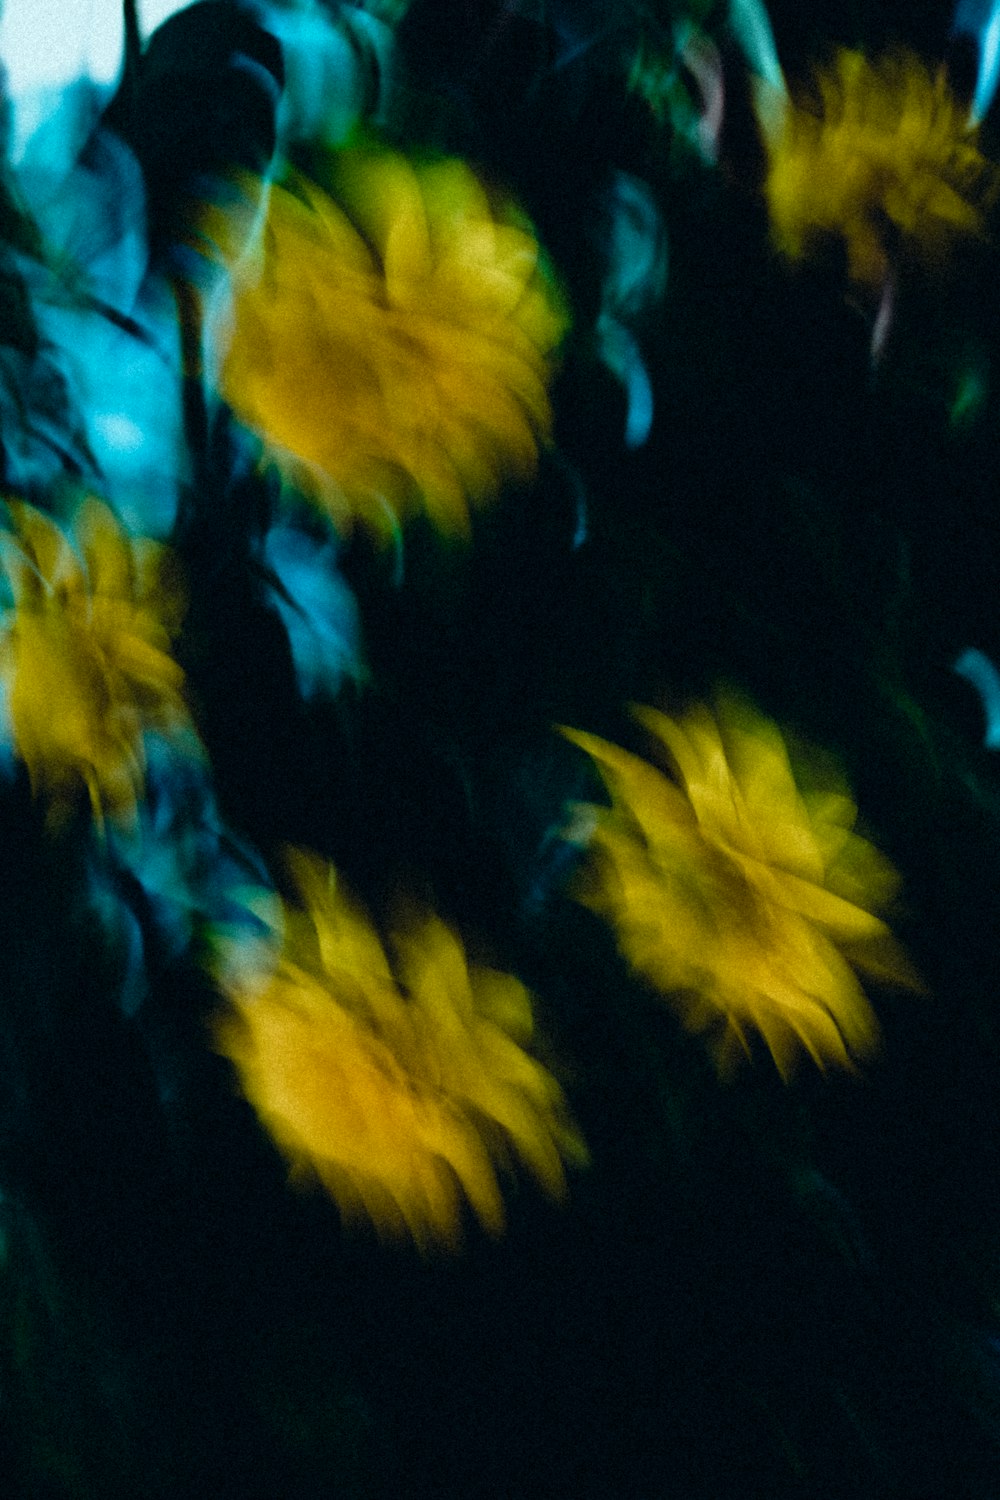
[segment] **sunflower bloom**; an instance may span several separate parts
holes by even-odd
[[[106,505],[91,497],[78,510],[72,539],[53,519],[26,503],[7,502],[13,528],[0,532],[0,564],[13,600],[0,626],[0,678],[6,691],[10,729],[17,755],[25,762],[34,790],[49,799],[50,815],[56,821],[71,809],[81,788],[86,788],[95,820],[102,826],[105,813],[125,824],[133,822],[145,775],[144,733],[149,729],[169,733],[189,723],[182,695],[183,672],[169,654],[171,634],[178,622],[179,598],[166,581],[164,548],[127,537]]]
[[[856,51],[838,50],[829,69],[817,74],[818,99],[786,106],[762,122],[769,162],[766,192],[775,244],[793,260],[805,257],[826,237],[843,241],[851,281],[877,291],[883,287],[890,268],[890,236],[915,258],[934,264],[942,262],[956,241],[983,234],[985,212],[997,198],[997,168],[979,153],[977,131],[968,121],[968,107],[951,96],[943,70],[931,73],[917,56],[904,51],[872,63]]]
[[[828,774],[809,792],[797,785],[782,736],[775,726],[735,700],[722,700],[716,713],[700,705],[678,720],[646,707],[634,711],[652,735],[670,773],[590,734],[563,731],[592,756],[612,798],[611,808],[581,808],[579,830],[589,827],[593,852],[578,891],[581,900],[612,922],[623,955],[637,972],[676,1004],[688,1030],[708,1032],[720,1073],[729,1073],[757,1031],[786,1079],[801,1048],[818,1063],[849,1067],[873,1052],[879,1036],[876,1018],[857,977],[858,971],[888,983],[917,985],[913,969],[877,912],[888,904],[898,883],[890,864],[854,830],[857,809],[843,786]]]
[[[337,201],[301,176],[271,190],[261,253],[239,257],[233,266],[233,303],[221,376],[222,393],[243,421],[263,435],[279,464],[343,526],[356,517],[388,535],[409,514],[422,510],[443,533],[464,534],[469,526],[469,506],[492,498],[507,479],[530,480],[552,424],[547,388],[553,352],[567,324],[562,306],[542,270],[540,248],[524,219],[513,210],[497,212],[471,170],[455,159],[417,166],[394,153],[357,150],[340,153],[333,171]],[[218,209],[206,211],[205,236],[226,257],[227,217]]]
[[[261,939],[223,943],[218,976],[230,1006],[216,1021],[216,1045],[235,1063],[245,1095],[291,1166],[293,1180],[318,1180],[336,1201],[345,1222],[369,1221],[387,1238],[410,1238],[422,1249],[460,1244],[463,1198],[489,1233],[498,1234],[505,1223],[496,1165],[518,1157],[552,1198],[565,1195],[564,1159],[584,1160],[582,1141],[565,1113],[561,1090],[547,1071],[524,1050],[533,1029],[528,992],[511,976],[469,965],[457,936],[432,915],[416,916],[393,942],[393,964],[365,913],[345,893],[334,872],[315,856],[294,852],[289,859],[301,904],[284,908],[284,942]]]

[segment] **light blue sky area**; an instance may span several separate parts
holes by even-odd
[[[7,70],[11,94],[16,98],[37,89],[64,84],[85,72],[100,84],[114,81],[121,62],[123,26],[121,0],[2,0],[0,19],[0,55]],[[190,0],[138,0],[141,33],[146,36],[169,15],[186,7]]]

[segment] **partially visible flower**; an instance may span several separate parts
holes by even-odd
[[[345,892],[334,871],[315,856],[295,851],[289,859],[301,904],[284,907],[282,936],[219,936],[216,976],[231,1005],[216,1021],[217,1045],[236,1064],[245,1095],[291,1165],[293,1180],[318,1179],[336,1201],[346,1223],[369,1219],[385,1237],[410,1237],[422,1248],[460,1244],[462,1199],[466,1199],[486,1231],[497,1235],[505,1223],[496,1165],[516,1156],[555,1199],[565,1193],[564,1159],[584,1160],[583,1143],[566,1114],[560,1088],[545,1068],[524,1049],[532,1032],[531,999],[512,976],[468,964],[459,939],[432,914],[417,914],[394,939],[392,964],[370,920]]]
[[[581,808],[576,836],[592,840],[592,857],[578,889],[579,898],[613,924],[623,954],[636,971],[676,1004],[688,1029],[709,1032],[719,1071],[727,1073],[749,1048],[749,1032],[759,1031],[786,1079],[801,1047],[821,1066],[828,1062],[848,1067],[872,1052],[878,1040],[878,1023],[856,975],[858,971],[890,984],[916,986],[915,972],[877,912],[889,903],[898,881],[889,863],[854,830],[856,807],[841,782],[827,771],[809,791],[797,785],[784,740],[777,727],[737,700],[722,699],[716,711],[699,705],[678,721],[647,707],[634,710],[656,741],[668,772],[595,736],[566,729],[567,736],[591,755],[612,797],[612,806]]]
[[[72,535],[30,504],[8,501],[12,529],[0,531],[0,566],[9,583],[12,601],[0,625],[0,669],[15,752],[27,767],[34,790],[49,798],[51,816],[57,818],[70,809],[84,787],[99,825],[106,814],[125,823],[133,821],[145,774],[144,734],[152,729],[170,734],[190,724],[182,693],[183,673],[169,653],[181,606],[177,588],[168,581],[164,549],[153,543],[128,537],[106,505],[90,497],[78,509]]]
[[[221,374],[221,391],[240,417],[266,439],[279,463],[343,525],[355,516],[388,535],[406,515],[423,509],[438,529],[455,534],[468,530],[469,506],[492,498],[507,479],[530,479],[552,424],[547,386],[553,353],[566,325],[564,309],[542,268],[540,249],[528,224],[514,208],[496,209],[472,171],[455,159],[417,165],[389,151],[357,150],[337,154],[333,173],[338,201],[301,176],[271,189],[261,252],[235,258],[233,301]],[[230,234],[225,211],[209,209],[204,221],[205,238],[225,255]]]
[[[877,291],[885,285],[895,241],[916,258],[933,264],[944,260],[957,240],[984,234],[984,214],[997,198],[998,169],[979,152],[977,130],[969,124],[968,106],[951,95],[943,68],[933,72],[913,53],[901,52],[870,63],[860,52],[841,49],[828,69],[817,73],[818,99],[794,103],[786,98],[783,109],[761,116],[769,162],[766,192],[775,244],[792,259],[805,258],[826,238],[835,237],[845,245],[849,277],[855,283]]]

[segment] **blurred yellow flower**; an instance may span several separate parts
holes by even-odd
[[[542,269],[539,246],[524,218],[511,207],[498,210],[472,172],[456,159],[416,165],[389,151],[356,149],[335,155],[331,175],[336,200],[301,176],[270,190],[261,250],[234,258],[233,299],[221,377],[222,392],[239,416],[266,439],[279,463],[344,526],[354,516],[389,534],[407,514],[423,509],[437,528],[456,535],[468,531],[470,505],[493,497],[506,479],[529,480],[552,423],[547,388],[553,352],[566,327],[565,310]],[[207,241],[222,251],[232,237],[224,210],[208,209],[203,226]]]
[[[70,809],[82,787],[86,789],[98,825],[106,813],[125,823],[133,819],[145,774],[144,732],[152,728],[168,732],[189,723],[182,695],[183,673],[169,654],[171,634],[179,622],[180,600],[175,588],[166,583],[165,550],[152,542],[128,538],[106,504],[89,497],[77,511],[73,537],[31,504],[7,501],[13,528],[0,531],[0,568],[8,580],[13,603],[0,624],[0,679],[4,684],[15,751],[27,766],[34,790],[49,797],[50,817],[57,820]]]
[[[760,113],[769,162],[766,189],[774,241],[791,258],[803,258],[825,237],[838,237],[845,245],[850,279],[876,291],[883,287],[890,265],[890,236],[907,252],[931,264],[943,260],[957,239],[983,234],[984,211],[996,200],[998,171],[979,151],[977,131],[969,123],[969,107],[951,95],[943,68],[932,73],[916,55],[903,51],[871,63],[860,52],[838,49],[829,69],[817,73],[818,98]]]
[[[517,1156],[554,1199],[565,1194],[564,1160],[585,1161],[583,1142],[566,1114],[560,1087],[542,1065],[524,1050],[533,1030],[529,995],[514,977],[469,965],[457,936],[431,914],[416,916],[394,940],[392,966],[368,917],[346,894],[334,871],[315,856],[295,851],[289,861],[301,904],[283,909],[283,938],[222,941],[216,975],[231,1005],[216,1021],[217,1046],[236,1064],[243,1090],[292,1168],[293,1180],[318,1179],[335,1199],[346,1223],[370,1220],[385,1238],[410,1238],[422,1248],[460,1245],[463,1196],[488,1233],[500,1233],[505,1219],[495,1164]]]
[[[578,892],[581,901],[612,921],[623,955],[636,971],[675,1002],[688,1029],[708,1032],[719,1071],[728,1074],[748,1048],[748,1031],[759,1031],[785,1079],[802,1047],[816,1060],[848,1067],[874,1050],[879,1027],[854,970],[893,984],[917,985],[914,971],[884,923],[874,914],[891,900],[898,881],[889,863],[855,831],[856,807],[842,784],[827,771],[810,791],[796,784],[784,739],[774,725],[734,699],[722,699],[715,713],[700,705],[678,720],[646,707],[634,711],[657,742],[671,774],[593,735],[563,731],[592,756],[613,799],[611,808],[581,807],[574,835],[592,840],[593,857],[585,868]]]

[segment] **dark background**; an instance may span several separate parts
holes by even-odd
[[[400,28],[389,136],[462,155],[525,202],[566,288],[576,319],[553,391],[556,442],[531,489],[511,492],[475,521],[472,547],[452,546],[415,524],[405,538],[405,572],[359,535],[341,557],[361,610],[369,675],[331,701],[302,702],[285,634],[249,558],[276,504],[273,484],[238,461],[243,437],[192,409],[198,480],[177,536],[192,599],[180,647],[225,824],[273,863],[283,843],[305,843],[336,861],[374,908],[414,884],[528,984],[592,1161],[557,1208],[511,1171],[506,1235],[494,1244],[470,1221],[462,1255],[438,1261],[341,1231],[333,1204],[296,1191],[205,1036],[215,998],[192,946],[170,951],[137,889],[119,890],[142,935],[145,989],[138,1013],[125,1013],[123,943],[93,920],[90,831],[81,821],[51,835],[21,776],[0,797],[6,872],[0,883],[0,1177],[4,1240],[0,1366],[3,1493],[32,1500],[120,1496],[300,1500],[331,1496],[513,1500],[517,1497],[983,1500],[1000,1492],[998,913],[1000,788],[976,695],[951,669],[967,645],[1000,656],[997,598],[997,266],[992,235],[935,276],[907,275],[888,356],[873,370],[869,328],[835,265],[788,267],[771,251],[759,181],[760,149],[734,62],[724,150],[717,167],[684,157],[626,84],[640,37],[664,44],[670,12],[622,5],[515,6],[416,0]],[[600,795],[584,758],[551,731],[565,722],[635,746],[629,701],[691,702],[727,682],[843,764],[870,834],[904,876],[897,930],[927,981],[927,995],[872,994],[885,1034],[880,1058],[856,1077],[801,1070],[786,1087],[764,1056],[723,1086],[694,1038],[630,976],[600,922],[565,896],[568,855],[556,836],[569,801]],[[670,243],[667,291],[636,329],[656,400],[649,441],[624,448],[624,393],[597,357],[593,331],[608,265],[602,206],[616,170],[649,184]],[[781,61],[794,79],[833,45],[908,44],[933,63],[949,51],[947,9],[831,4],[771,6]],[[150,183],[152,243],[168,258],[185,160],[159,148],[203,101],[169,85],[170,49],[154,91],[115,106],[114,126],[135,142]],[[987,373],[984,402],[964,427],[949,416],[970,349]],[[703,7],[697,17],[730,58],[726,16]],[[209,30],[246,25],[219,4]],[[268,129],[251,109],[250,156]]]

